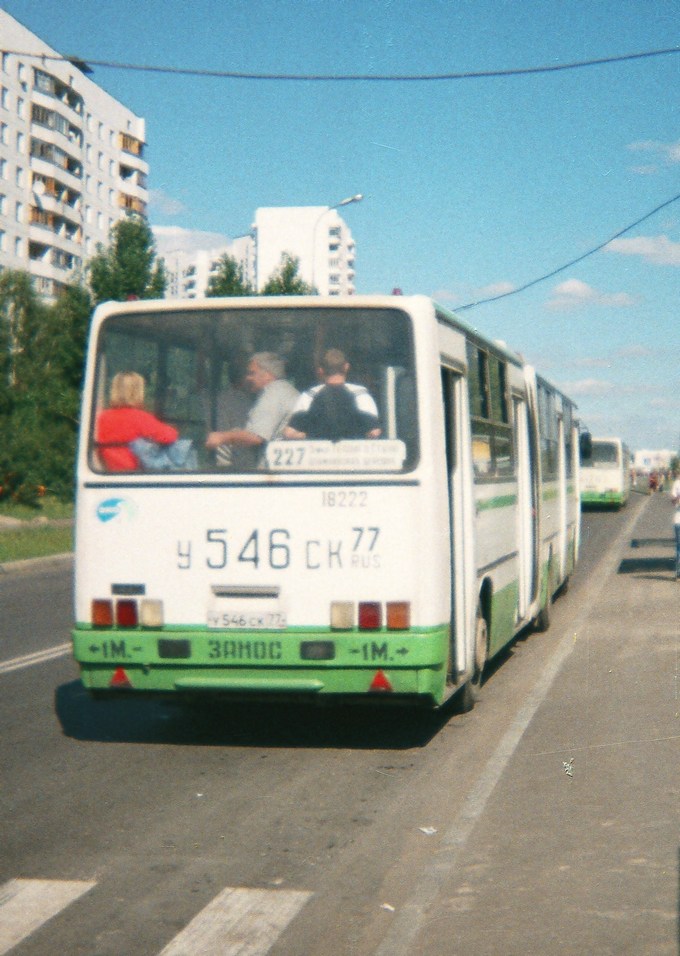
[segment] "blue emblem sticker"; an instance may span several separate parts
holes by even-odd
[[[123,498],[111,498],[99,503],[96,513],[99,520],[104,523],[108,522],[118,517],[131,518],[134,512],[134,508],[130,502]]]

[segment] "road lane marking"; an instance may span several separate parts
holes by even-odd
[[[66,643],[11,659],[0,663],[0,674],[7,673],[57,658],[66,655],[70,651],[72,646],[70,642]]]
[[[544,700],[563,665],[572,652],[580,633],[586,625],[593,605],[607,585],[610,575],[615,573],[621,559],[620,552],[626,545],[633,527],[649,504],[649,499],[640,509],[631,514],[609,550],[600,560],[589,577],[589,582],[579,597],[580,610],[523,705],[516,714],[495,751],[466,797],[452,824],[445,833],[439,848],[430,862],[423,868],[410,898],[404,903],[385,938],[375,951],[374,956],[410,956],[418,951],[416,940],[428,912],[452,878],[460,856],[474,828],[480,819],[497,784],[514,754],[526,729]]]
[[[265,956],[277,939],[313,894],[307,891],[285,891],[226,887],[163,949],[159,956],[185,956],[190,953],[194,956]]]
[[[97,884],[93,882],[49,880],[13,879],[4,884],[0,889],[0,956],[7,953],[52,918]]]

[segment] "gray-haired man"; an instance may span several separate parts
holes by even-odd
[[[258,396],[250,410],[245,426],[224,431],[211,432],[206,439],[206,448],[217,449],[224,445],[258,450],[267,442],[280,437],[289,417],[290,413],[298,398],[299,392],[284,378],[285,368],[283,361],[275,352],[259,352],[252,356],[248,365],[245,380],[250,390]]]

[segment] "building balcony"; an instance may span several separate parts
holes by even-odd
[[[45,178],[57,178],[66,186],[79,193],[82,191],[82,167],[78,176],[55,159],[35,154],[30,155],[30,169],[35,173]]]
[[[65,113],[76,126],[82,127],[83,101],[81,97],[58,80],[60,86],[68,93],[65,97],[58,95],[57,91],[49,92],[34,86],[31,92],[31,102],[50,110],[54,110],[56,104],[59,104],[60,110],[63,106]]]

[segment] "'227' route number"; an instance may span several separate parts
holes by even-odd
[[[272,529],[269,533],[266,543],[261,542],[259,530],[253,530],[238,553],[237,562],[248,563],[257,569],[264,558],[272,569],[284,569],[290,566],[289,532],[284,529]],[[222,569],[228,565],[231,549],[227,529],[209,529],[206,533],[206,539],[210,548],[210,553],[206,559],[207,566],[212,569]],[[188,567],[191,561],[190,546],[188,552],[179,552],[179,557],[187,562],[184,566]]]

